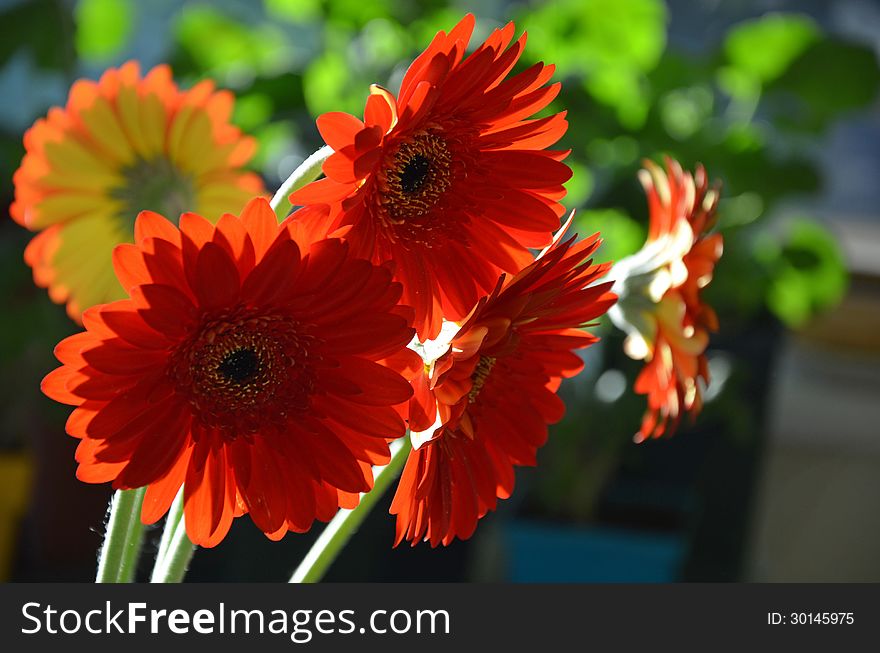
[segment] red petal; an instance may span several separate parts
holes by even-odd
[[[54,370],[45,376],[41,383],[41,391],[47,396],[55,401],[69,405],[77,406],[83,403],[86,399],[72,393],[68,388],[71,383],[80,379],[83,376],[76,371],[68,367],[63,366]]]
[[[152,524],[157,521],[169,510],[170,506],[183,484],[190,457],[191,447],[187,447],[166,474],[148,486],[144,498],[141,514],[141,521],[145,524]]]
[[[216,227],[215,240],[216,244],[228,243],[230,247],[229,254],[236,263],[239,270],[245,274],[251,270],[255,262],[255,249],[244,224],[238,217],[230,214],[224,214],[219,220]],[[220,241],[216,238],[220,233],[225,237],[225,241]]]
[[[234,304],[238,297],[240,286],[238,269],[223,247],[213,242],[205,244],[198,256],[195,276],[196,284],[193,289],[199,302],[200,308],[210,310],[230,306]]]
[[[248,232],[253,243],[256,260],[260,260],[274,241],[279,231],[277,219],[268,202],[263,198],[255,198],[248,202],[241,214],[241,220]]]
[[[168,346],[169,342],[165,336],[148,326],[134,308],[117,307],[112,304],[101,307],[99,313],[100,319],[106,324],[108,328],[121,338],[134,346],[146,349],[162,349]]]
[[[492,180],[499,180],[510,187],[524,189],[541,189],[564,183],[572,176],[571,170],[567,165],[536,152],[505,150],[503,151],[484,151],[481,156],[481,167],[490,172]]]
[[[357,133],[365,127],[364,123],[354,116],[341,112],[330,112],[319,116],[316,122],[319,131],[325,142],[337,152],[343,148],[353,144]]]
[[[339,397],[313,396],[313,403],[317,409],[330,418],[359,433],[370,436],[392,439],[403,436],[405,430],[405,425],[402,419],[392,407],[367,407],[352,403]]]
[[[285,296],[299,289],[297,284],[300,255],[299,248],[292,240],[279,240],[271,248],[244,281],[241,291],[241,297],[253,305],[264,305],[279,297]]]
[[[195,307],[185,295],[175,288],[169,286],[157,284],[148,284],[135,287],[132,292],[132,297],[138,307],[138,313],[147,325],[171,338],[179,338],[185,334],[191,321],[195,319],[196,313]]]
[[[167,360],[167,353],[160,350],[148,350],[132,347],[120,339],[103,341],[100,345],[83,352],[83,357],[90,366],[103,373],[114,375],[130,375],[145,372],[154,367],[163,365]]]
[[[219,543],[229,530],[232,520],[234,490],[227,466],[225,448],[221,446],[214,447],[204,444],[209,448],[205,465],[201,472],[196,471],[195,466],[191,464],[187,470],[184,486],[184,517],[188,536],[194,544],[205,547],[212,547]]]
[[[396,118],[396,102],[391,94],[382,89],[371,87],[371,93],[366,102],[364,114],[365,124],[373,126],[379,126],[383,135],[387,133],[392,126]]]
[[[147,238],[151,237],[165,240],[179,245],[180,241],[180,235],[178,229],[167,219],[163,216],[152,211],[141,211],[138,215],[134,226],[135,243],[139,245]],[[176,219],[179,216],[171,216]]]
[[[145,264],[143,254],[139,247],[126,243],[115,246],[112,255],[112,262],[116,276],[123,288],[127,291],[134,286],[151,282],[152,280]]]
[[[390,405],[402,403],[409,400],[412,395],[412,389],[407,381],[397,373],[375,362],[352,356],[338,358],[339,367],[321,369],[319,379],[340,379],[353,383],[362,390],[359,394],[349,395],[346,398],[355,403],[371,405]]]

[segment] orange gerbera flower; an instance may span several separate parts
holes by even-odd
[[[562,378],[578,374],[584,363],[572,350],[589,346],[598,338],[580,329],[605,312],[617,298],[610,292],[611,282],[591,285],[609,271],[610,264],[594,265],[589,259],[600,243],[598,235],[576,244],[574,238],[556,243],[532,264],[497,287],[490,296],[481,300],[470,316],[449,341],[444,353],[414,382],[415,394],[409,405],[413,445],[390,510],[397,515],[397,542],[428,540],[432,546],[470,537],[479,519],[496,507],[497,498],[508,498],[514,487],[514,465],[535,465],[537,449],[547,440],[547,425],[562,419],[565,407],[556,394]]]
[[[326,176],[290,196],[293,205],[305,205],[296,216],[324,234],[341,228],[358,253],[377,262],[395,260],[397,277],[404,285],[403,303],[416,308],[415,324],[420,340],[436,338],[444,319],[461,321],[481,297],[490,293],[502,271],[516,272],[533,260],[527,248],[547,246],[564,210],[559,203],[571,171],[561,161],[568,152],[544,150],[558,141],[567,128],[564,112],[536,120],[526,119],[550,103],[560,90],[558,82],[545,87],[555,68],[539,63],[506,80],[524,50],[525,34],[508,49],[515,32],[513,23],[495,32],[468,57],[463,56],[476,21],[469,14],[448,34],[440,32],[406,72],[397,98],[383,88],[372,86],[362,121],[348,114],[335,112],[322,115],[317,122],[322,137],[335,151],[322,166]]]
[[[128,62],[120,68],[107,70],[98,82],[79,80],[72,86],[66,108],[51,108],[46,118],[38,120],[24,136],[26,155],[14,176],[15,198],[9,212],[18,223],[39,233],[25,251],[25,261],[33,268],[35,283],[48,289],[53,302],[67,303],[68,314],[78,322],[84,308],[125,296],[112,271],[111,254],[115,244],[132,241],[134,220],[140,210],[151,209],[176,217],[185,211],[197,211],[215,221],[224,211],[240,209],[253,196],[264,192],[260,178],[241,169],[255,151],[255,141],[228,123],[234,99],[230,92],[215,91],[211,81],[203,81],[188,91],[178,89],[167,66],[158,66],[141,79],[138,63]]]
[[[712,280],[715,265],[723,251],[722,235],[708,233],[715,223],[719,195],[717,186],[710,189],[705,169],[698,165],[695,176],[684,172],[676,161],[666,158],[666,171],[648,160],[639,176],[648,197],[650,218],[648,238],[641,251],[615,265],[612,275],[620,300],[608,313],[614,323],[626,332],[625,350],[631,358],[647,361],[635,383],[635,392],[647,395],[648,407],[636,438],[637,442],[674,433],[684,413],[698,414],[702,406],[701,382],[709,383],[709,373],[705,354],[710,332],[718,329],[716,313],[701,300],[701,292]]]
[[[402,291],[387,269],[353,257],[348,244],[336,238],[309,243],[296,223],[279,225],[266,200],[250,201],[240,218],[225,214],[215,226],[191,212],[180,217],[180,230],[156,213],[142,212],[135,223],[136,244],[119,246],[113,254],[117,276],[132,298],[90,308],[82,315],[86,330],[60,342],[55,353],[63,365],[44,378],[42,391],[55,400],[76,406],[67,424],[68,434],[81,439],[76,455],[79,479],[91,483],[112,482],[115,489],[148,486],[141,516],[146,524],[160,519],[183,484],[185,523],[190,540],[203,546],[215,546],[229,530],[233,517],[249,512],[255,524],[274,540],[288,531],[307,531],[314,519],[329,520],[340,506],[352,507],[372,485],[371,465],[389,462],[388,441],[406,432],[399,410],[413,393],[407,380],[379,361],[399,357],[414,334],[397,303]]]

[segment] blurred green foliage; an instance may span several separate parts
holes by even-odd
[[[130,0],[81,0],[75,7],[76,35],[75,39],[77,53],[85,60],[105,61],[120,51],[126,43],[132,28],[134,9]]]
[[[767,273],[771,280],[768,295],[769,304],[777,315],[787,323],[796,326],[802,325],[818,312],[833,307],[842,299],[847,283],[843,257],[834,238],[816,223],[808,219],[800,218],[790,222],[782,234],[762,233],[756,244],[756,259],[767,268]]]

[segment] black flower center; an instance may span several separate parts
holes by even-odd
[[[380,176],[378,201],[383,205],[390,224],[399,225],[414,221],[436,223],[433,208],[448,191],[452,182],[452,156],[443,139],[431,133],[425,132],[413,136],[400,144],[386,160],[387,167]]]
[[[169,361],[168,373],[174,382],[176,392],[192,406],[194,415],[205,428],[220,429],[227,439],[258,432],[269,424],[282,427],[291,419],[309,407],[309,400],[315,389],[316,379],[309,353],[320,346],[320,341],[309,334],[306,328],[286,315],[277,315],[239,306],[211,315],[205,315],[196,329],[178,344]]]
[[[242,383],[250,379],[257,373],[259,366],[259,360],[254,350],[241,348],[233,351],[226,355],[220,363],[218,367],[219,372],[228,380],[235,383]]]
[[[417,192],[424,185],[430,169],[430,162],[426,157],[420,154],[416,154],[405,165],[400,175],[400,182],[401,188],[404,192],[409,194]]]

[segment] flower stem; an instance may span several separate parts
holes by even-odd
[[[392,456],[388,464],[380,468],[374,468],[374,487],[370,492],[362,494],[360,503],[353,509],[341,509],[327,525],[295,571],[289,582],[294,583],[314,583],[319,582],[346,544],[387,489],[399,475],[403,468],[411,448],[409,433],[401,438],[391,444]]]
[[[274,210],[279,221],[286,218],[291,208],[291,204],[288,198],[290,194],[318,178],[322,171],[323,162],[334,152],[331,147],[325,145],[312,154],[301,163],[282,184],[271,200],[270,205]]]
[[[183,490],[181,489],[174,501],[167,517],[162,537],[160,541],[159,550],[151,578],[151,583],[177,583],[182,582],[190,562],[195,551],[195,547],[189,539],[186,533],[185,518],[183,514]]]
[[[108,521],[103,545],[100,553],[96,578],[96,583],[132,582],[143,539],[143,526],[140,521],[139,515],[145,492],[145,487],[134,490],[117,490],[112,499],[110,509],[110,516]]]
[[[175,498],[166,517],[165,523],[160,541],[156,558],[156,564],[166,556],[170,547],[174,534],[176,528],[183,514],[183,488],[181,488]]]

